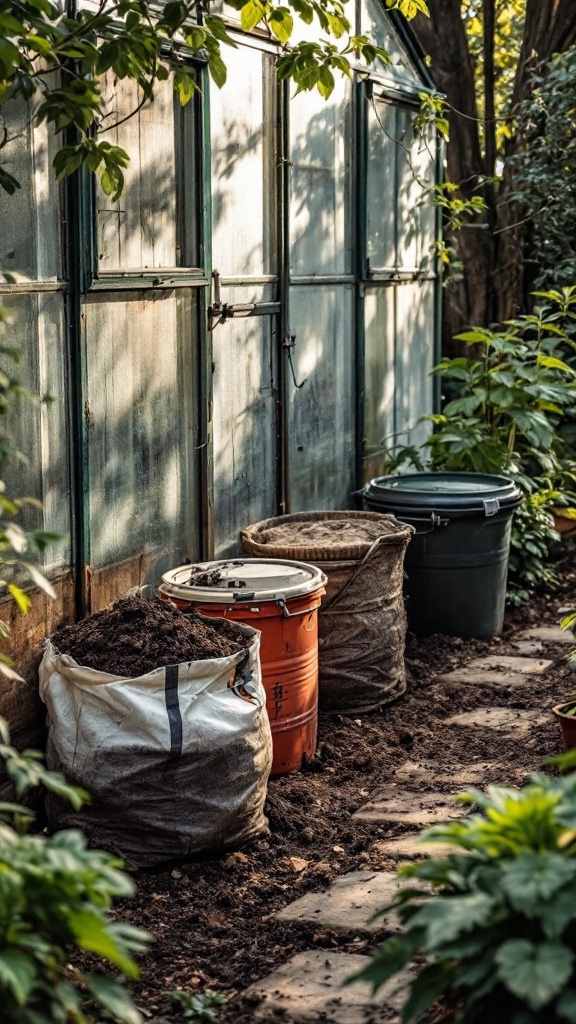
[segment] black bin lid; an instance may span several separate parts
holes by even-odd
[[[411,474],[376,477],[363,488],[362,494],[373,503],[390,511],[401,508],[406,511],[411,509],[440,510],[457,513],[478,512],[490,516],[501,509],[512,509],[521,503],[523,496],[521,489],[510,479],[502,476],[467,472],[423,472]]]

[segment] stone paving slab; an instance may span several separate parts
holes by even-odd
[[[394,899],[401,884],[395,872],[378,872],[371,870],[360,870],[343,875],[336,879],[327,891],[318,893],[308,893],[287,906],[275,915],[278,920],[317,925],[324,928],[357,932],[395,931],[399,928],[396,915],[391,912],[372,920],[373,914]]]
[[[563,630],[558,626],[542,626],[531,628],[518,634],[517,639],[522,640],[541,641],[545,643],[572,645],[576,642],[574,634],[571,630]]]
[[[390,787],[378,791],[375,796],[352,815],[354,819],[384,823],[389,822],[398,822],[424,826],[464,817],[469,811],[469,807],[457,804],[451,796],[440,792],[424,793]]]
[[[443,857],[453,853],[464,853],[461,848],[444,843],[436,842],[423,843],[418,835],[407,835],[402,837],[381,841],[375,844],[373,848],[383,855],[397,861],[407,860],[409,861],[426,859],[428,857]]]
[[[520,655],[527,656],[534,656],[541,653],[544,649],[544,644],[539,640],[524,639],[524,640],[513,641],[511,645],[517,650]]]
[[[468,663],[465,667],[476,668],[485,668],[497,673],[508,669],[519,672],[525,675],[543,675],[553,663],[550,659],[512,656],[490,655],[480,659],[475,659]]]
[[[364,982],[342,987],[346,979],[367,965],[369,957],[358,954],[336,953],[324,950],[298,953],[267,977],[252,985],[244,994],[244,1000],[253,1006],[253,1020],[277,1022],[285,1021],[289,1024],[367,1024],[395,1024],[399,1019],[398,1012],[405,998],[410,976],[408,971],[401,972],[384,985],[374,997],[371,993],[371,986]]]
[[[512,740],[528,736],[535,728],[545,724],[549,721],[549,717],[534,712],[509,708],[489,707],[457,715],[445,720],[444,725],[461,727],[490,729],[502,734],[508,734]]]
[[[455,683],[482,684],[487,683],[498,686],[509,686],[524,685],[527,676],[542,675],[554,663],[548,659],[514,656],[489,656],[484,658],[474,660],[448,673],[443,674],[437,677],[437,681],[442,683],[457,682]]]
[[[497,762],[470,762],[466,764],[456,763],[443,763],[435,761],[412,761],[408,760],[395,772],[394,779],[402,783],[451,785],[454,793],[463,787],[471,785],[477,785],[488,775],[492,775],[496,767]]]

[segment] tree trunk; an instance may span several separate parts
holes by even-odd
[[[496,157],[494,116],[507,112],[494,110],[494,38],[495,0],[484,0],[484,69],[485,153],[481,149],[474,71],[461,10],[461,0],[431,0],[429,19],[419,14],[413,24],[422,45],[432,60],[431,69],[439,92],[445,95],[450,108],[450,140],[447,147],[446,179],[459,185],[466,198],[474,193],[478,175],[493,175]],[[521,211],[506,202],[513,185],[513,173],[506,166],[498,194],[488,184],[483,193],[488,206],[488,229],[472,226],[463,228],[455,239],[447,239],[455,248],[462,266],[463,280],[445,290],[443,335],[446,354],[455,354],[459,347],[452,342],[453,335],[470,326],[507,318],[526,306],[530,283],[525,274],[523,254],[527,239]],[[526,13],[522,45],[513,88],[511,108],[530,95],[532,71],[554,53],[564,51],[576,41],[576,0],[526,0]],[[518,142],[513,138],[508,145],[509,156],[515,152]]]
[[[523,40],[515,78],[512,100],[512,109],[523,99],[529,96],[531,88],[531,72],[543,62],[549,60],[553,53],[566,51],[576,40],[576,5],[574,0],[527,0]]]
[[[460,0],[442,0],[430,4],[430,19],[419,15],[413,23],[421,43],[431,58],[431,69],[439,92],[445,95],[449,106],[450,139],[446,153],[446,180],[459,184],[466,199],[477,193],[477,175],[486,173],[480,145],[479,124],[474,78],[474,70],[462,17]],[[453,343],[453,336],[470,325],[486,323],[490,318],[491,241],[488,232],[477,224],[464,227],[455,238],[446,237],[446,241],[456,249],[458,261],[462,264],[462,279],[448,286],[444,293],[443,326],[443,347],[447,354],[458,354],[458,343]]]
[[[531,264],[527,265],[524,257],[530,242],[530,225],[525,223],[521,207],[508,201],[508,196],[514,187],[513,168],[505,163],[499,194],[495,232],[497,275],[496,317],[502,321],[529,307],[535,269]],[[523,40],[514,83],[511,110],[530,96],[533,72],[556,52],[563,52],[576,42],[576,3],[572,0],[527,0]],[[512,137],[506,148],[506,157],[513,156],[518,150],[521,141]]]

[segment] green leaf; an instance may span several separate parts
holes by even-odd
[[[559,890],[554,898],[539,905],[538,918],[547,938],[552,939],[560,938],[568,924],[576,919],[576,890],[572,887]]]
[[[21,951],[14,949],[4,949],[0,954],[0,986],[11,993],[19,1006],[25,1005],[37,978],[37,969],[33,959]]]
[[[510,939],[502,945],[495,955],[498,976],[512,994],[526,1003],[533,1011],[538,1011],[560,993],[571,977],[574,960],[574,955],[564,944],[548,942],[537,945],[525,939]]]
[[[225,84],[227,79],[227,69],[222,59],[219,54],[214,54],[210,56],[208,64],[209,73],[218,88],[222,88]]]
[[[13,667],[13,662],[6,655],[0,655],[0,674],[9,679],[15,681],[24,682],[23,678]]]
[[[540,903],[548,901],[557,892],[576,878],[576,862],[558,853],[551,852],[545,853],[525,852],[506,865],[502,873],[502,886],[514,909],[524,913],[530,917],[538,915]]]
[[[63,980],[56,985],[54,991],[59,1007],[62,1007],[71,1020],[82,1020],[82,995],[74,985],[67,981]]]
[[[453,941],[461,934],[469,931],[477,925],[486,923],[490,917],[495,905],[494,898],[485,893],[480,892],[457,896],[442,895],[432,900],[419,910],[411,920],[411,926],[426,928],[426,946],[433,950],[439,948],[443,943]]]
[[[43,771],[41,781],[46,789],[70,803],[74,810],[79,810],[82,806],[90,801],[90,796],[87,791],[79,787],[69,784],[61,773],[53,771]]]
[[[206,31],[202,28],[196,26],[187,29],[185,39],[187,45],[194,51],[200,50],[204,45],[206,38]]]
[[[102,974],[91,974],[83,978],[95,1000],[117,1021],[127,1024],[142,1024],[142,1017],[134,1005],[128,992],[120,983]]]
[[[402,1008],[402,1024],[411,1024],[425,1012],[448,987],[453,970],[452,965],[443,964],[432,964],[421,971],[411,986],[408,998]]]
[[[242,29],[247,33],[257,26],[264,16],[264,5],[258,0],[250,0],[242,7],[241,14],[241,23]]]
[[[331,71],[327,66],[321,66],[319,70],[318,86],[317,86],[320,93],[324,99],[328,99],[332,93],[335,85],[335,81],[334,76]]]
[[[206,27],[210,32],[214,38],[221,42],[225,43],[233,48],[237,48],[237,45],[233,38],[228,33],[225,23],[221,17],[216,15],[210,15],[205,18],[204,23]]]
[[[555,1006],[556,1011],[559,1016],[572,1024],[576,1024],[576,989],[569,988],[564,990],[557,1000]]]
[[[49,596],[54,599],[56,598],[56,593],[52,585],[37,567],[27,562],[22,562],[21,564],[26,570],[37,587],[43,591]]]
[[[283,43],[287,43],[292,35],[293,29],[293,18],[290,12],[287,8],[279,7],[274,9],[273,13],[268,19],[268,23],[273,34]]]
[[[31,598],[15,584],[9,582],[7,588],[16,602],[19,609],[23,615],[26,615],[32,606]]]
[[[481,343],[486,344],[491,344],[494,339],[493,333],[487,329],[476,328],[477,329],[460,333],[454,336],[457,340],[461,340],[473,344]]]
[[[100,184],[105,194],[114,201],[118,199],[122,192],[124,181],[123,175],[119,169],[108,166],[99,175]]]
[[[557,369],[570,376],[576,376],[576,371],[561,359],[541,353],[537,353],[537,361],[540,366],[551,369]]]
[[[181,106],[185,106],[193,98],[194,94],[198,91],[198,87],[193,77],[187,71],[179,70],[174,74],[174,87],[178,95],[179,101]]]
[[[365,981],[371,983],[374,993],[391,977],[402,969],[409,963],[420,944],[421,931],[418,936],[406,934],[389,939],[380,947],[362,970],[347,978],[345,982],[346,985],[359,981]]]
[[[53,160],[53,164],[58,181],[74,173],[81,164],[86,154],[84,148],[79,146],[64,146],[56,154]]]
[[[77,942],[81,949],[91,952],[103,957],[118,967],[129,977],[134,978],[138,976],[138,969],[134,960],[126,954],[123,948],[116,940],[110,926],[96,910],[85,909],[87,910],[73,912],[68,915],[68,921]]]

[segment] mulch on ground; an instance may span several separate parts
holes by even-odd
[[[146,1017],[182,1020],[169,997],[170,989],[202,990],[208,987],[226,993],[230,999],[221,1017],[222,1024],[247,1024],[252,1020],[251,1007],[242,1002],[241,991],[301,949],[320,948],[345,952],[370,952],[375,940],[369,936],[282,924],[273,919],[274,913],[307,891],[324,889],[337,875],[360,868],[393,869],[395,864],[374,847],[381,839],[419,831],[402,824],[382,828],[350,817],[380,787],[390,783],[396,770],[406,761],[435,762],[448,778],[429,780],[429,789],[452,791],[450,767],[489,759],[483,730],[449,729],[443,724],[447,717],[490,704],[545,713],[558,701],[576,691],[576,674],[566,660],[566,646],[548,646],[542,655],[555,662],[546,675],[512,688],[438,684],[435,677],[479,656],[519,654],[511,643],[515,635],[533,625],[554,624],[560,619],[559,609],[572,603],[576,590],[576,553],[571,553],[561,569],[562,587],[557,593],[540,595],[528,608],[509,612],[502,637],[487,642],[437,636],[421,640],[408,636],[406,655],[409,688],[401,699],[380,711],[355,718],[320,715],[318,755],[303,772],[270,781],[267,806],[271,835],[251,848],[136,876],[138,895],[118,909],[119,916],[151,931],[157,938],[149,954],[141,959],[142,978],[135,988],[135,999]],[[517,785],[549,755],[560,750],[558,727],[550,714],[547,722],[522,739],[504,741],[495,767],[477,780],[481,784],[496,782]],[[494,738],[489,753],[493,760]]]

